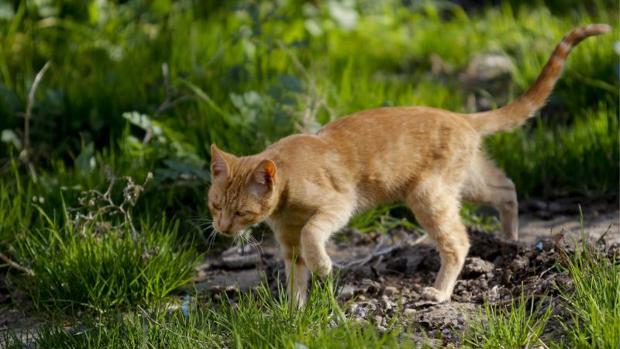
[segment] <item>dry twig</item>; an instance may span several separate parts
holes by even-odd
[[[35,276],[34,272],[30,269],[23,266],[17,263],[12,260],[7,256],[4,254],[0,252],[0,259],[2,260],[8,265],[13,268],[25,273],[30,276]]]
[[[80,233],[84,235],[88,226],[94,223],[100,223],[97,218],[105,215],[112,216],[119,213],[123,218],[122,222],[115,226],[110,225],[109,221],[103,221],[105,230],[117,229],[123,226],[128,226],[131,232],[132,240],[137,244],[137,229],[135,228],[131,214],[131,210],[136,204],[146,185],[152,178],[152,173],[149,172],[143,184],[136,184],[131,177],[121,177],[127,182],[123,190],[123,202],[117,203],[112,199],[113,190],[118,180],[119,179],[110,174],[109,184],[107,190],[103,193],[97,190],[92,189],[81,193],[79,200],[81,207],[77,208],[71,208],[70,211],[76,212],[72,220],[75,227]],[[86,213],[80,212],[86,208]]]
[[[167,63],[162,63],[162,72],[165,95],[165,99],[158,107],[152,116],[157,117],[166,111],[176,106],[181,103],[192,99],[192,96],[186,95],[182,95],[175,98],[175,95],[178,95],[170,80],[170,76],[169,67]],[[147,143],[150,139],[152,135],[147,133],[142,143]]]
[[[375,258],[384,256],[401,247],[405,245],[415,246],[422,243],[427,240],[427,235],[423,235],[412,242],[409,240],[400,241],[398,244],[389,245],[384,241],[386,236],[382,236],[381,240],[371,253],[366,256],[362,258],[347,262],[346,264],[340,264],[334,263],[335,266],[342,270],[346,270],[351,268],[357,266],[365,264],[371,260]]]
[[[36,92],[46,72],[51,64],[48,60],[35,77],[33,83],[29,91],[26,111],[24,115],[24,130],[23,141],[24,147],[20,156],[22,160],[26,163],[30,171],[32,177],[35,182],[37,178],[36,173],[32,164],[30,161],[31,144],[30,143],[30,121],[32,117],[32,110],[34,103]]]
[[[330,120],[332,120],[336,115],[335,111],[328,104],[325,97],[319,93],[316,79],[313,74],[310,74],[294,53],[282,42],[278,41],[277,43],[278,47],[284,51],[289,57],[293,65],[299,72],[308,87],[309,94],[304,97],[304,103],[306,107],[301,116],[301,124],[296,126],[300,131],[306,133],[313,133],[313,126],[317,124],[316,117],[322,107],[329,113]]]

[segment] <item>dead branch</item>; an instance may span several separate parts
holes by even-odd
[[[8,265],[13,268],[25,273],[30,276],[35,276],[34,272],[30,269],[23,266],[17,263],[12,260],[7,256],[4,254],[0,252],[0,259],[2,260]]]
[[[312,124],[316,122],[316,116],[323,107],[328,113],[331,121],[336,115],[335,111],[329,106],[325,97],[317,91],[319,91],[316,79],[304,66],[295,54],[281,41],[277,41],[277,46],[288,55],[293,65],[300,74],[308,87],[309,94],[305,96],[304,101],[306,107],[304,111],[301,115],[301,124],[295,125],[302,133],[312,133]]]
[[[174,98],[176,92],[171,82],[170,77],[169,67],[167,63],[162,63],[162,71],[163,81],[165,96],[164,101],[160,104],[155,112],[154,111],[153,117],[158,117],[164,112],[174,107],[183,102],[193,99],[192,96],[184,95]],[[152,131],[150,128],[144,138],[143,143],[148,143],[148,142],[152,136]]]
[[[41,69],[36,75],[29,91],[27,103],[26,112],[24,116],[24,130],[23,141],[24,147],[20,156],[27,165],[30,171],[33,181],[36,182],[37,177],[32,164],[30,161],[30,153],[31,149],[30,140],[30,121],[32,117],[32,109],[34,104],[36,92],[46,72],[52,64],[48,61]]]
[[[388,254],[397,249],[405,245],[414,246],[422,243],[427,240],[427,235],[423,235],[412,242],[408,239],[400,242],[396,244],[388,246],[382,239],[372,252],[366,256],[362,258],[347,262],[346,264],[341,264],[335,263],[333,264],[341,270],[346,270],[356,266],[362,265],[377,257],[381,257]],[[386,238],[383,235],[382,238]]]
[[[80,232],[81,235],[85,235],[88,228],[91,224],[96,223],[100,217],[118,215],[122,216],[123,220],[118,225],[106,224],[106,230],[110,229],[115,230],[127,226],[130,230],[132,239],[136,244],[138,241],[138,232],[133,222],[131,210],[136,204],[139,198],[143,192],[144,188],[153,177],[152,173],[149,171],[142,185],[136,184],[132,178],[128,176],[120,178],[126,182],[122,192],[123,199],[121,203],[117,203],[112,199],[113,190],[119,178],[109,174],[109,184],[107,189],[104,193],[94,189],[83,191],[78,199],[79,207],[68,209],[72,214],[71,221],[76,231]]]

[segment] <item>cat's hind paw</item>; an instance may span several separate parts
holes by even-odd
[[[437,289],[433,287],[427,287],[425,288],[424,288],[422,293],[422,297],[427,300],[440,303],[449,301],[450,299],[450,295]]]

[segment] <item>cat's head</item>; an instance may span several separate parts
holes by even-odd
[[[264,220],[273,210],[277,204],[276,184],[277,184],[276,166],[273,161],[266,159],[259,159],[255,157],[239,157],[226,153],[212,145],[211,150],[211,172],[212,182],[208,194],[208,205],[213,218],[213,226],[218,233],[231,236],[238,234],[248,227]]]

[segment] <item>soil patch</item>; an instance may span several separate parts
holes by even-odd
[[[372,323],[380,330],[388,330],[395,316],[410,335],[422,342],[434,345],[450,344],[459,345],[469,320],[479,315],[483,302],[500,305],[508,305],[523,294],[529,297],[557,297],[557,286],[570,288],[570,278],[558,266],[567,253],[574,249],[574,238],[578,236],[574,230],[552,228],[539,222],[554,222],[539,217],[532,221],[544,226],[527,234],[524,242],[507,241],[495,234],[473,230],[469,231],[471,248],[463,270],[456,285],[451,302],[438,304],[426,301],[420,296],[424,287],[431,286],[440,265],[439,255],[430,241],[421,237],[419,232],[395,229],[386,234],[370,233],[362,234],[350,228],[338,234],[329,243],[328,250],[338,274],[338,297],[347,316],[354,320]],[[199,271],[197,287],[208,295],[224,291],[233,296],[237,289],[246,290],[257,286],[265,279],[274,291],[283,284],[284,270],[275,242],[268,238],[260,246],[228,249],[222,255],[208,258]],[[620,233],[608,228],[606,232],[587,234],[593,244],[597,244],[611,256],[618,254]],[[598,216],[608,218],[601,224],[617,228],[616,213],[613,209]],[[536,210],[529,210],[528,215],[536,218]],[[569,215],[571,223],[580,218]],[[258,264],[244,263],[251,260]]]

